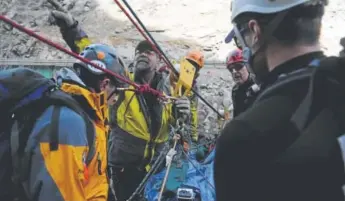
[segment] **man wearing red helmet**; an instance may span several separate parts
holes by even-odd
[[[242,52],[239,48],[230,52],[226,59],[226,67],[230,72],[235,83],[235,85],[232,90],[233,113],[233,117],[237,116],[244,111],[250,106],[254,99],[256,93],[259,89],[257,84],[255,82],[254,75],[249,72],[244,63]]]

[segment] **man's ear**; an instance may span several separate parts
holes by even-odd
[[[111,81],[110,80],[109,78],[106,78],[102,80],[101,85],[101,89],[103,89],[108,85],[109,85]]]
[[[260,40],[262,35],[262,31],[257,20],[250,20],[248,23],[249,30],[251,33],[251,37],[252,35],[251,41],[254,43],[252,44],[257,44],[259,40]]]

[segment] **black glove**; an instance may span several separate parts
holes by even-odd
[[[83,50],[80,50],[78,46],[76,45],[75,41],[79,40],[84,37],[87,37],[86,33],[84,32],[78,24],[78,21],[73,18],[73,16],[68,13],[60,11],[55,10],[51,12],[51,17],[55,19],[54,20],[59,28],[63,38],[73,52],[78,53],[79,53]]]
[[[64,31],[71,28],[75,27],[78,23],[73,17],[71,14],[60,11],[54,10],[52,11],[51,12],[51,16],[54,20],[56,24],[60,29],[62,31]]]
[[[191,113],[191,105],[190,107],[191,103],[190,101],[187,97],[183,96],[185,97],[182,97],[176,100],[174,104],[178,112],[182,115],[184,115],[189,116]]]

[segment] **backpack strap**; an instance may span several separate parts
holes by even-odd
[[[47,99],[51,104],[56,105],[65,106],[71,109],[81,116],[84,119],[86,128],[88,144],[89,144],[89,150],[88,154],[86,158],[86,164],[88,165],[91,161],[96,152],[95,147],[95,129],[93,124],[91,120],[85,111],[80,107],[78,102],[69,95],[59,90],[57,90],[52,92],[48,95]],[[51,150],[57,150],[58,146],[58,120],[60,115],[59,109],[54,112],[53,110],[52,121],[55,122],[51,127],[52,131],[50,146]]]
[[[60,116],[61,106],[55,106],[53,109],[51,120],[50,133],[50,141],[49,146],[50,144],[50,149],[51,151],[55,151],[58,150],[58,142],[59,126],[59,122]]]
[[[254,103],[255,104],[259,103],[260,102],[264,99],[273,95],[280,91],[281,89],[285,88],[285,86],[291,83],[293,83],[297,81],[302,81],[310,78],[312,73],[313,69],[309,68],[303,68],[305,69],[301,69],[288,74],[281,75],[276,82],[261,93],[259,94]]]
[[[335,105],[339,105],[339,100],[334,99],[330,105],[329,99],[324,90],[327,90],[328,93],[331,93],[334,97],[338,96],[339,98],[342,93],[342,86],[340,82],[337,74],[334,70],[339,64],[339,59],[335,57],[331,57],[321,61],[318,66],[318,68],[315,68],[310,71],[310,77],[308,93],[298,107],[295,112],[291,119],[299,130],[303,131],[317,114],[324,108],[327,107],[330,109],[334,108]]]
[[[344,70],[345,62],[338,58],[325,58],[303,72],[299,70],[300,74],[289,75],[285,76],[285,80],[281,83],[277,83],[273,86],[262,93],[256,102],[261,100],[274,92],[278,92],[284,84],[305,79],[309,82],[309,88],[307,93],[291,116],[290,121],[295,124],[300,134],[280,155],[276,162],[281,163],[287,162],[291,165],[298,164],[300,168],[302,164],[306,164],[310,167],[320,167],[313,170],[315,174],[319,175],[318,180],[329,185],[343,184],[345,177],[343,168],[339,165],[344,165],[345,155],[341,155],[342,149],[342,145],[342,138],[345,132],[345,117],[344,113],[345,109],[345,68]],[[341,185],[329,187],[335,189]],[[323,173],[328,171],[330,174]]]
[[[324,172],[315,172],[321,176],[317,179],[325,183],[335,184],[333,183],[343,184],[345,177],[344,170],[338,165],[343,165],[345,160],[342,144],[343,137],[345,130],[345,117],[344,113],[345,109],[345,90],[344,78],[345,74],[341,74],[338,70],[343,70],[337,67],[343,68],[345,63],[341,67],[338,58],[328,58],[320,63],[320,67],[315,69],[311,75],[308,93],[296,110],[291,118],[291,120],[300,131],[300,135],[285,151],[281,156],[280,160],[284,161],[292,161],[297,164],[304,164],[308,163],[311,166],[319,166],[313,171],[320,170],[329,172],[331,174],[324,174]],[[292,153],[294,160],[288,160]],[[334,186],[335,189],[340,186]],[[328,160],[331,156],[332,160]]]
[[[313,59],[306,68],[303,68],[292,72],[287,74],[283,74],[279,76],[275,83],[259,94],[254,103],[255,104],[272,95],[276,93],[286,86],[288,84],[293,83],[297,81],[302,81],[310,78],[315,68],[319,66],[321,61],[320,59]]]
[[[95,154],[95,130],[92,122],[88,116],[71,96],[59,90],[55,89],[56,90],[51,90],[42,98],[26,105],[13,111],[11,123],[11,150],[13,162],[13,167],[17,168],[17,175],[15,175],[17,181],[23,181],[27,179],[29,172],[28,168],[30,165],[31,156],[26,153],[25,149],[27,141],[37,118],[41,115],[44,110],[50,106],[54,105],[51,120],[51,125],[45,127],[41,130],[42,134],[48,131],[45,129],[50,129],[50,150],[54,151],[58,150],[58,145],[59,121],[61,109],[64,106],[69,108],[77,113],[84,119],[86,128],[89,151],[86,160],[87,166],[90,162]],[[35,112],[33,112],[28,108],[35,108]]]

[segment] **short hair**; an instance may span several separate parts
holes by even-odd
[[[286,46],[298,44],[309,45],[315,44],[319,41],[321,29],[322,18],[325,10],[325,6],[320,4],[321,5],[301,5],[294,7],[289,10],[287,14],[282,21],[273,32],[273,36],[279,44],[286,45]],[[279,13],[267,14],[263,14],[248,12],[240,15],[234,20],[240,27],[240,29],[246,28],[248,22],[253,19],[258,21],[258,22],[264,33],[268,25]]]

